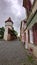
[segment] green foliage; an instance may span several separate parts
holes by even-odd
[[[33,63],[33,59],[32,55],[28,55],[28,58],[29,62]]]
[[[3,26],[1,29],[0,27],[0,39],[2,39],[4,35],[4,32],[5,30]]]
[[[14,30],[14,34],[17,35],[18,35],[17,31]]]
[[[5,30],[3,26],[1,29],[4,33]]]
[[[16,37],[18,35],[17,30],[16,32],[13,28],[12,32]]]

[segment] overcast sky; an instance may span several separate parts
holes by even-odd
[[[5,20],[7,20],[10,16],[11,18],[12,19],[14,23],[14,27],[17,32],[19,33],[20,28],[20,24],[21,20],[22,20],[27,18],[26,9],[22,6],[23,4],[23,0],[0,0],[0,27],[5,26]],[[34,0],[30,1],[33,2],[33,1]]]

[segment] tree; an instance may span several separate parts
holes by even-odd
[[[16,32],[13,28],[12,31],[12,33],[17,37],[18,34],[17,31]]]
[[[3,27],[1,28],[4,33],[5,29],[5,28]]]
[[[1,29],[0,27],[0,39],[2,39],[4,35],[4,32],[5,30],[3,26]]]

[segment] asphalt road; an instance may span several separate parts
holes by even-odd
[[[21,42],[17,40],[13,41],[0,41],[0,65],[26,65],[23,63],[27,62],[28,59],[27,58],[26,50],[24,48]],[[28,65],[28,64],[27,63],[27,65]]]

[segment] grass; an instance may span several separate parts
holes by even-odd
[[[32,55],[28,55],[28,61],[32,63],[33,63],[34,59],[33,61],[33,56]]]

